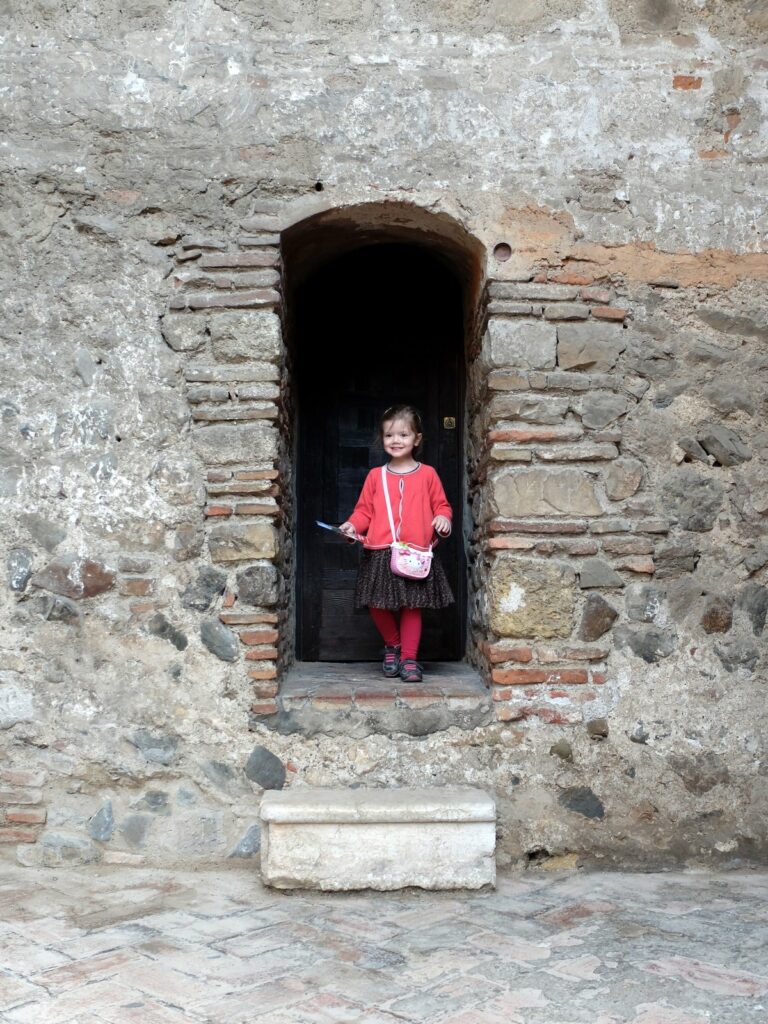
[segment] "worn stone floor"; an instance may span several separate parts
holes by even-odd
[[[263,888],[254,869],[181,871],[120,868],[24,869],[7,865],[0,870],[0,1021],[16,1024],[240,1024],[323,1024],[327,1022],[477,1024],[753,1024],[768,1021],[768,873],[593,874],[532,872],[501,877],[495,892],[362,894],[280,893]]]

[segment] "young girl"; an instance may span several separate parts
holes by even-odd
[[[434,559],[428,576],[421,580],[404,578],[391,572],[390,565],[392,535],[382,483],[381,468],[369,471],[354,511],[340,529],[351,539],[363,539],[364,549],[355,592],[356,607],[367,607],[385,643],[383,669],[386,677],[399,677],[406,682],[421,682],[423,673],[417,657],[421,633],[423,608],[444,608],[454,600],[442,566]],[[420,414],[408,404],[388,408],[380,421],[380,439],[389,458],[385,475],[398,539],[427,549],[436,534],[444,537],[450,535],[452,511],[437,473],[433,468],[416,461],[414,455],[423,440]]]

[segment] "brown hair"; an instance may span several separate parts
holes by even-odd
[[[416,435],[423,435],[423,430],[421,414],[415,407],[405,404],[390,406],[382,415],[380,420],[378,437],[380,442],[383,440],[384,428],[385,424],[399,420],[404,420],[408,422],[411,428]]]

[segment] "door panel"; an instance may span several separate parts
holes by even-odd
[[[428,660],[455,660],[463,655],[464,615],[464,570],[461,546],[461,387],[462,317],[460,288],[451,274],[425,250],[414,246],[378,245],[359,250],[328,265],[296,294],[293,308],[299,408],[299,450],[297,492],[297,599],[298,655],[302,660],[351,661],[377,660],[382,643],[366,610],[354,610],[353,594],[360,549],[315,526],[316,519],[339,524],[350,515],[368,471],[386,460],[375,439],[382,410],[394,403],[415,404],[424,417],[425,442],[418,457],[438,470],[454,512],[453,538],[439,545],[439,554],[458,602],[451,609],[425,613],[421,658]],[[455,417],[456,429],[444,428],[443,417]],[[328,296],[340,296],[343,289],[344,305]]]

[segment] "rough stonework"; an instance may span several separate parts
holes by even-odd
[[[522,3],[201,0],[10,1],[2,35],[2,295],[0,386],[0,854],[27,865],[245,863],[259,850],[258,805],[265,788],[473,786],[496,795],[499,863],[647,867],[765,863],[767,810],[768,420],[765,12],[750,0],[538,0]],[[296,456],[302,425],[301,287],[362,245],[428,253],[456,279],[464,334],[450,418],[461,433],[461,540],[466,569],[465,657],[483,690],[345,689],[343,670],[332,691],[291,698],[281,689],[296,659],[302,548]],[[359,351],[384,305],[411,317],[399,265],[359,284]],[[352,299],[343,276],[323,293],[323,314],[332,325]],[[444,298],[425,289],[418,301],[437,310]]]

